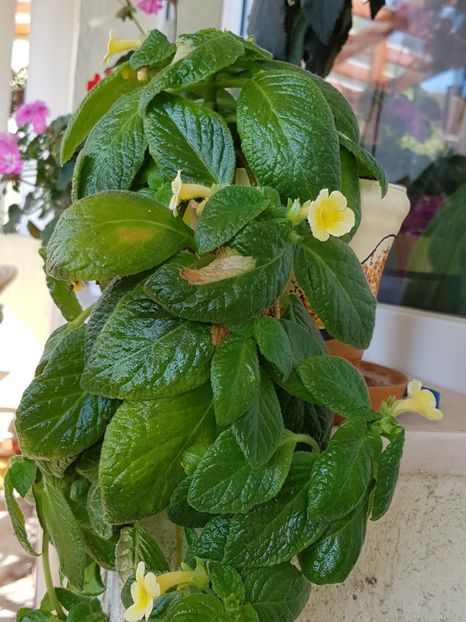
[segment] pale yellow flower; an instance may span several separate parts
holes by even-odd
[[[182,187],[181,172],[182,171],[178,170],[177,174],[171,183],[171,189],[173,194],[169,204],[169,208],[175,216],[178,214],[178,208],[180,201],[180,195]]]
[[[103,60],[104,64],[108,64],[111,57],[112,56],[126,51],[138,49],[141,44],[139,40],[135,39],[118,39],[114,37],[112,29],[111,31],[110,29],[108,45],[106,54]]]
[[[408,385],[408,397],[395,403],[392,410],[394,416],[407,412],[414,412],[430,420],[440,420],[444,417],[442,411],[436,407],[436,399],[432,392],[427,389],[423,389],[421,381],[413,380]]]
[[[211,188],[198,184],[186,183],[182,183],[181,172],[179,169],[176,176],[171,183],[171,189],[173,194],[169,204],[169,208],[173,213],[174,217],[178,215],[178,207],[182,201],[196,199],[196,198],[207,199],[211,196],[212,192]]]
[[[125,612],[125,620],[128,622],[137,622],[144,617],[148,620],[153,609],[154,599],[158,598],[161,594],[161,588],[154,573],[150,572],[145,575],[145,566],[144,562],[139,562],[136,572],[136,580],[131,586],[131,595],[134,603]]]
[[[315,200],[306,202],[302,207],[307,209],[307,216],[313,236],[320,241],[327,241],[331,235],[336,237],[340,237],[350,232],[355,224],[355,217],[354,213],[347,205],[347,199],[340,191],[334,191],[329,194],[328,189],[322,189]]]

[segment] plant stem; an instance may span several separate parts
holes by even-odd
[[[50,566],[49,557],[49,539],[47,531],[43,530],[42,551],[42,560],[44,576],[47,590],[51,603],[59,618],[65,620],[66,617],[58,599],[53,583]]]
[[[183,535],[182,528],[176,524],[175,528],[176,546],[176,568],[179,568],[181,565],[183,554]]]
[[[73,320],[69,323],[69,327],[71,328],[75,328],[81,325],[87,318],[91,313],[95,305],[96,304],[93,304],[88,307],[84,310]]]
[[[311,437],[310,435],[304,434],[295,434],[295,439],[297,443],[304,443],[308,445],[312,448],[313,453],[320,453],[320,448],[316,440]]]

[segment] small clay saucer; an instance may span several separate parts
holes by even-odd
[[[393,369],[365,361],[361,361],[359,368],[368,386],[371,403],[371,407],[375,410],[379,410],[382,403],[391,396],[401,400],[404,396],[408,382],[408,377],[404,374]]]

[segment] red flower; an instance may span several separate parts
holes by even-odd
[[[96,73],[92,79],[87,82],[87,90],[88,92],[94,88],[101,80],[101,77],[99,73]]]

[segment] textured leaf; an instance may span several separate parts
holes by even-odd
[[[246,600],[251,603],[258,614],[260,622],[294,622],[304,608],[308,601],[310,592],[310,585],[300,571],[290,564],[286,563],[273,567],[253,569],[247,571],[243,576],[246,592]]]
[[[16,537],[19,543],[26,553],[33,556],[40,555],[34,549],[29,541],[28,535],[25,526],[25,517],[14,495],[14,486],[11,475],[11,467],[7,472],[4,478],[4,488],[5,502]]]
[[[57,346],[68,333],[72,330],[72,326],[69,324],[64,324],[53,331],[47,340],[45,344],[43,353],[35,371],[36,376],[40,374],[44,369],[47,364],[51,358],[54,351]]]
[[[188,477],[180,482],[171,496],[168,508],[168,516],[171,521],[177,525],[189,528],[196,528],[203,527],[210,519],[211,515],[204,512],[199,512],[189,505],[187,500],[191,479],[192,478]]]
[[[320,356],[308,359],[299,366],[297,371],[305,387],[315,398],[315,403],[320,404],[349,419],[362,419],[366,416],[371,414],[369,395],[367,386],[360,372],[346,360],[338,357],[328,356]]]
[[[279,320],[269,316],[263,316],[256,324],[254,331],[254,335],[261,353],[267,360],[275,365],[285,378],[289,376],[294,364],[294,355],[287,332]]]
[[[224,558],[225,562],[237,567],[271,566],[290,559],[320,537],[328,524],[309,520],[307,516],[307,501],[310,476],[315,457],[312,453],[299,452],[294,454],[293,460],[289,474],[279,494],[269,502],[254,508],[246,514],[233,517],[230,527]]]
[[[240,574],[232,567],[222,563],[211,561],[208,565],[208,570],[214,592],[220,598],[225,601],[234,596],[239,604],[245,601],[245,589]]]
[[[110,539],[106,540],[97,535],[93,530],[83,526],[83,532],[86,545],[85,549],[88,556],[97,564],[104,569],[112,571],[116,571],[116,566],[115,551],[118,538],[118,534],[115,532]]]
[[[57,280],[49,275],[46,275],[46,282],[50,295],[63,316],[67,321],[71,321],[77,317],[82,311],[81,306],[70,282]]]
[[[47,271],[57,278],[79,280],[106,280],[114,277],[134,274],[158,265],[177,252],[192,243],[192,232],[178,219],[174,218],[172,213],[160,204],[134,193],[126,192],[108,192],[84,198],[75,203],[62,214],[49,242],[47,257]]]
[[[367,519],[367,503],[362,503],[356,510],[340,521],[331,525],[321,539],[300,554],[299,559],[301,569],[307,578],[313,583],[320,585],[332,583],[340,583],[345,581],[356,563],[361,551],[365,538]]]
[[[119,539],[116,549],[116,564],[117,570],[122,581],[125,582],[130,576],[135,575],[137,566],[140,561],[145,563],[146,572],[150,571],[156,573],[165,572],[169,570],[168,563],[156,541],[139,523],[135,523],[132,527],[126,527],[121,530]]]
[[[180,169],[183,182],[189,181],[209,185],[216,183],[229,183],[233,180],[235,168],[235,156],[232,136],[223,118],[215,112],[197,103],[176,95],[163,93],[156,97],[146,111],[144,125],[150,151],[165,179],[172,180]]]
[[[175,603],[168,611],[167,615],[164,617],[165,622],[230,622],[231,618],[226,613],[220,601],[212,596],[205,594],[192,594]]]
[[[108,427],[104,440],[99,474],[103,500],[109,520],[113,523],[122,523],[152,515],[167,507],[172,492],[184,477],[181,461],[183,452],[197,442],[211,441],[214,431],[212,396],[206,386],[172,398],[142,402],[125,402],[118,410]]]
[[[374,497],[372,511],[372,520],[378,520],[386,513],[390,506],[394,493],[398,478],[404,443],[405,433],[403,429],[399,428],[389,444],[382,453],[378,466],[377,473],[377,480]]]
[[[236,441],[232,431],[228,430],[219,435],[215,442],[203,457],[192,479],[188,500],[191,505],[200,511],[206,511],[212,513],[240,513],[248,511],[253,506],[264,502],[274,497],[279,491],[286,477],[290,467],[294,446],[294,438],[285,438],[269,462],[261,467],[252,467],[245,458],[239,445]]]
[[[326,448],[331,434],[333,422],[333,415],[328,409],[318,405],[307,402],[291,395],[285,391],[280,391],[279,397],[286,429],[299,434],[303,433],[311,436],[319,445],[322,450]]]
[[[364,149],[358,144],[349,139],[343,134],[339,133],[340,145],[354,155],[357,162],[359,171],[359,177],[366,178],[375,179],[379,182],[381,189],[381,194],[383,197],[386,193],[388,188],[388,180],[384,170],[376,161],[371,154]]]
[[[213,356],[211,368],[211,381],[214,398],[214,404],[216,420],[219,426],[226,426],[245,413],[251,405],[258,389],[260,380],[259,371],[259,363],[255,345],[252,339],[244,339],[240,337],[230,336],[220,344]],[[230,399],[233,394],[236,399]]]
[[[291,246],[288,240],[289,224],[281,220],[271,220],[262,222],[253,222],[246,226],[231,243],[231,247],[244,259],[244,267],[230,275],[221,272],[217,275],[209,273],[209,281],[199,283],[203,276],[202,271],[191,270],[195,266],[188,256],[184,255],[158,269],[148,280],[146,286],[146,293],[170,312],[186,319],[223,324],[245,322],[256,317],[275,302],[285,286],[291,266]]]
[[[129,63],[132,69],[137,70],[145,66],[159,65],[163,63],[168,63],[173,57],[176,51],[176,46],[170,42],[162,32],[154,29],[150,31],[142,43],[139,49],[134,52],[130,58]]]
[[[119,98],[105,115],[92,130],[77,160],[73,180],[73,199],[77,200],[86,196],[111,190],[128,190],[144,160],[144,156],[147,144],[143,128],[143,123],[138,113],[138,105],[142,89],[138,89]]]
[[[254,219],[265,210],[268,205],[268,200],[260,190],[254,187],[238,186],[232,186],[219,189],[207,202],[199,220],[195,233],[195,240],[200,253],[206,253],[229,242],[248,222]]]
[[[361,202],[359,182],[359,177],[357,163],[355,157],[348,151],[340,147],[341,171],[342,180],[341,187],[341,191],[345,196],[348,203],[348,207],[355,213],[355,224],[352,229],[343,239],[351,239],[358,230],[361,220]]]
[[[235,422],[231,429],[244,455],[251,466],[258,467],[265,465],[272,457],[279,445],[284,432],[284,426],[279,402],[272,381],[261,371],[259,388],[249,409],[242,417]]]
[[[11,480],[11,482],[16,491],[23,497],[25,497],[32,486],[35,480],[37,469],[36,463],[22,456],[14,456],[9,461],[10,465],[8,470]]]
[[[34,486],[34,493],[38,515],[42,527],[46,529],[58,554],[60,562],[60,569],[69,580],[72,586],[78,590],[82,590],[84,583],[84,574],[86,566],[85,541],[82,531],[68,504],[66,499],[61,491],[46,480]]]
[[[51,613],[46,611],[40,610],[36,610],[29,608],[21,608],[17,611],[16,618],[16,622],[59,622],[60,618],[57,617]]]
[[[347,515],[358,505],[367,494],[372,475],[372,461],[376,459],[381,450],[381,442],[379,437],[367,431],[364,425],[354,422],[348,422],[341,426],[331,440],[326,450],[318,456],[311,474],[309,493],[308,517],[315,520],[332,521],[341,519]]]
[[[300,241],[296,246],[294,268],[298,282],[328,331],[334,337],[357,348],[366,348],[370,344],[374,326],[376,301],[371,292],[357,257],[344,241],[332,237],[325,242],[321,242],[310,235]]]
[[[62,164],[66,163],[73,155],[77,148],[83,141],[89,132],[113,104],[123,95],[140,86],[136,73],[130,70],[129,63],[123,63],[94,87],[87,95],[69,122],[62,141],[60,158]]]
[[[338,139],[330,109],[320,90],[308,75],[291,70],[276,70],[256,74],[243,88],[237,105],[237,122],[243,150],[249,165],[260,184],[276,188],[285,202],[289,198],[314,199],[322,188],[338,189],[340,185],[340,168],[338,154]]]
[[[84,364],[84,339],[85,327],[83,325],[68,334],[55,349],[51,359],[40,375],[35,378],[24,394],[17,412],[16,426],[23,453],[31,458],[59,459],[74,456],[93,444],[100,438],[115,409],[115,404],[105,398],[88,394],[79,387]]]
[[[124,399],[148,399],[171,396],[193,389],[205,383],[209,378],[213,346],[210,328],[206,325],[192,323],[172,317],[143,293],[144,283],[140,284],[121,298],[100,333],[90,353],[82,379],[82,386],[93,393]]]
[[[113,532],[112,526],[107,522],[105,518],[100,486],[96,484],[92,484],[89,490],[87,500],[87,509],[89,517],[89,521],[93,529],[98,535],[104,539],[111,539]]]
[[[186,557],[186,563],[191,564],[198,558],[207,561],[215,561],[219,562],[223,561],[224,553],[231,520],[230,516],[214,516],[206,525],[202,530],[195,542],[189,548]]]
[[[334,117],[336,129],[355,143],[359,143],[360,137],[358,122],[350,103],[338,90],[325,80],[314,74],[309,74],[316,85],[318,86],[330,107]]]

